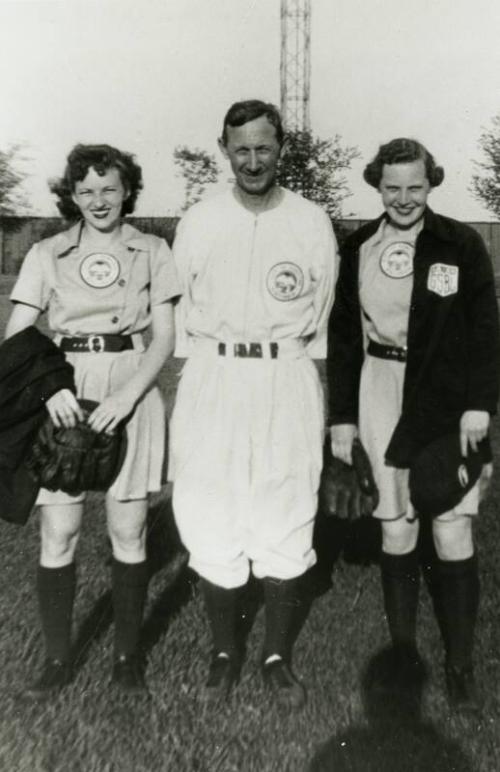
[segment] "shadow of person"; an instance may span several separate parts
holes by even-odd
[[[362,676],[361,685],[365,715],[367,724],[349,727],[333,736],[319,748],[308,768],[308,772],[427,772],[432,769],[441,772],[474,772],[469,759],[457,742],[444,737],[431,722],[423,720],[421,713],[422,692],[427,679],[426,668],[414,650],[395,649],[391,647],[383,650],[372,658]]]

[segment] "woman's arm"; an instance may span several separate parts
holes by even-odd
[[[41,313],[40,309],[33,306],[22,303],[15,303],[6,327],[5,335],[5,339],[7,339],[36,323]]]
[[[140,368],[124,386],[104,399],[88,419],[89,425],[97,432],[105,431],[111,433],[121,421],[131,413],[138,401],[155,381],[165,361],[173,353],[175,339],[173,303],[166,302],[152,307],[152,341],[142,359]]]

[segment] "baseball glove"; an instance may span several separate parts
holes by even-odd
[[[85,421],[99,403],[81,399],[79,403],[85,415],[85,420],[72,428],[56,427],[48,415],[40,428],[26,462],[31,474],[41,486],[52,491],[61,490],[73,496],[87,490],[104,491],[110,487],[120,470],[126,451],[126,434],[122,427],[111,435],[95,432]]]
[[[328,437],[324,447],[324,461],[320,484],[319,497],[319,507],[328,515],[334,515],[342,519],[353,520],[367,515],[371,515],[378,505],[379,495],[368,456],[362,444],[358,438],[354,439],[352,449],[352,467],[332,455]]]

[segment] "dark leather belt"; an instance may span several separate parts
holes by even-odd
[[[370,339],[368,345],[367,351],[369,355],[379,358],[398,361],[401,362],[406,362],[407,358],[407,349],[401,347],[384,345]]]
[[[62,337],[59,344],[60,349],[64,352],[83,353],[122,352],[120,351],[129,350],[134,348],[133,340],[131,335],[104,334],[100,335],[94,335],[74,337]]]
[[[219,341],[217,349],[219,356],[231,356],[245,358],[260,358],[269,357],[275,360],[278,356],[279,346],[278,342],[262,343],[237,343],[231,344],[231,350],[228,351],[228,344]]]

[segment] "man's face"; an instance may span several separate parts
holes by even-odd
[[[403,229],[409,228],[417,222],[423,215],[431,187],[426,172],[424,161],[420,159],[415,161],[406,163],[384,164],[382,176],[379,187],[384,207],[392,223],[397,227]]]
[[[246,193],[253,196],[264,196],[275,183],[278,162],[281,156],[282,148],[277,140],[275,127],[270,123],[266,116],[261,116],[238,127],[227,126],[227,144],[225,145],[219,139],[219,146],[224,156],[229,160],[239,188]]]

